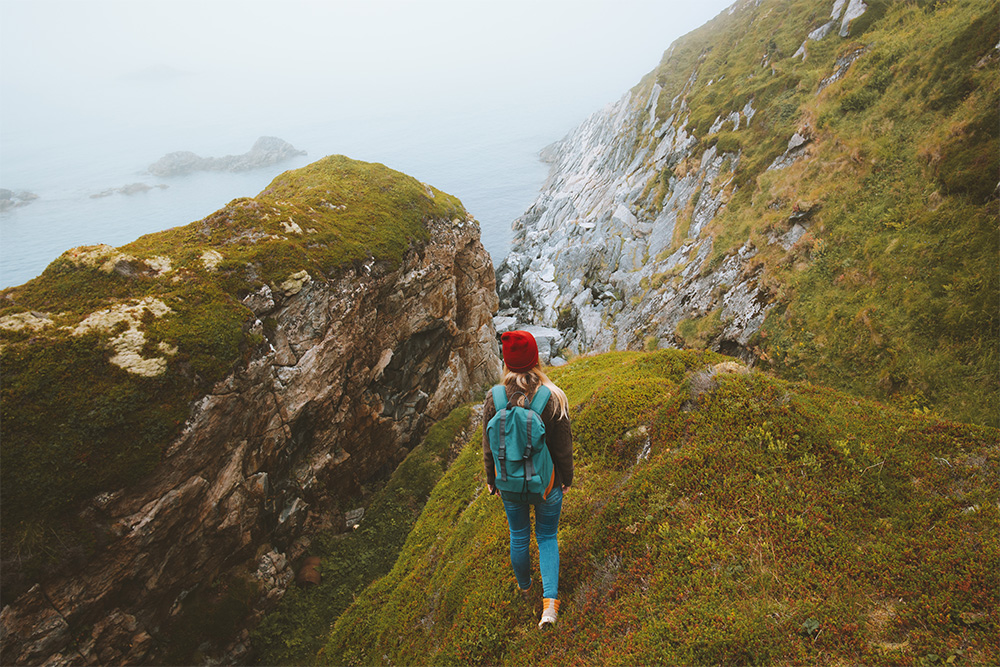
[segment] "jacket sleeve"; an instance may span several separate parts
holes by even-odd
[[[489,421],[496,413],[496,409],[493,403],[492,395],[488,393],[483,406],[482,437],[483,460],[487,484],[491,486],[495,486],[495,469],[492,452],[489,442],[487,431],[487,425]]]
[[[548,447],[561,482],[566,487],[572,486],[574,470],[573,461],[573,447],[571,429],[569,417],[556,417],[556,403],[554,399],[548,404],[546,412],[550,418],[546,426],[546,443]]]

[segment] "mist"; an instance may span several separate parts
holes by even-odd
[[[282,2],[155,0],[56,2],[44,0],[1,0],[0,11],[0,187],[39,194],[32,204],[0,214],[0,286],[15,285],[36,275],[62,251],[74,245],[104,242],[119,246],[145,233],[203,218],[235,196],[253,196],[278,173],[334,153],[387,164],[459,197],[482,224],[486,246],[497,262],[509,247],[510,223],[530,204],[546,174],[536,153],[608,103],[618,99],[656,65],[671,42],[724,10],[731,2],[687,2],[639,0],[561,2],[395,1]],[[149,178],[143,169],[166,153],[186,149],[207,157],[243,153],[262,135],[277,136],[308,152],[308,158],[237,178],[222,176],[164,181],[170,188],[134,198],[90,199],[95,191]]]

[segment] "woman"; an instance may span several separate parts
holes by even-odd
[[[557,533],[563,495],[571,486],[573,479],[573,452],[566,394],[551,382],[540,368],[537,344],[533,336],[527,331],[512,331],[501,335],[505,371],[503,381],[508,400],[515,396],[519,405],[528,406],[538,387],[543,385],[549,388],[551,395],[541,415],[545,428],[545,442],[554,464],[555,478],[552,489],[544,500],[540,494],[530,495],[525,499],[501,496],[510,527],[510,560],[523,598],[528,600],[531,584],[529,550],[531,533],[530,506],[535,507],[535,529],[543,590],[543,608],[539,628],[555,624],[559,605],[558,596],[559,557]],[[488,491],[497,495],[494,461],[485,426],[497,412],[492,396],[488,396],[483,407],[483,455]]]

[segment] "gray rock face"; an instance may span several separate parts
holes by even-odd
[[[526,213],[514,223],[515,237],[511,252],[496,272],[501,305],[497,322],[507,328],[524,328],[528,324],[559,329],[560,339],[553,339],[553,353],[564,348],[573,353],[677,345],[675,329],[682,320],[720,311],[725,328],[714,347],[739,353],[760,326],[770,305],[747,266],[757,251],[749,241],[734,254],[710,262],[713,240],[707,230],[733,194],[740,153],[719,152],[713,147],[697,152],[698,138],[688,134],[685,101],[674,99],[668,118],[659,123],[655,112],[660,90],[655,84],[645,93],[633,92],[588,119],[563,140],[545,149],[552,168],[542,192]],[[713,128],[737,131],[751,124],[755,111],[750,102],[741,109],[721,112]],[[803,151],[807,141],[800,136],[789,149]],[[657,196],[657,181],[665,186]]]
[[[398,462],[434,422],[499,378],[500,361],[492,320],[497,304],[492,263],[479,238],[479,227],[471,220],[431,222],[431,241],[408,252],[397,269],[370,260],[336,282],[312,278],[291,296],[276,285],[247,296],[245,302],[259,318],[251,327],[267,340],[258,353],[196,404],[182,434],[169,446],[163,462],[150,477],[134,487],[99,496],[86,511],[108,542],[78,568],[43,582],[3,608],[0,660],[3,664],[149,664],[162,660],[170,619],[188,612],[188,593],[232,572],[248,573],[260,588],[254,607],[257,615],[276,604],[294,578],[290,563],[304,552],[307,536],[319,528],[346,524],[336,504],[381,470]],[[245,635],[218,652],[237,656],[246,650]]]
[[[298,150],[290,144],[276,137],[260,137],[249,151],[241,155],[203,158],[190,151],[182,151],[170,153],[159,159],[148,167],[149,174],[161,177],[181,176],[198,171],[216,171],[239,172],[270,166],[281,162],[296,156],[305,155],[305,151]]]

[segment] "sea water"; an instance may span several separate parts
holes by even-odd
[[[102,243],[118,247],[146,234],[200,220],[235,198],[256,196],[281,172],[306,165],[328,154],[342,154],[362,161],[379,162],[458,197],[481,224],[483,244],[497,265],[510,249],[512,222],[530,206],[545,178],[548,167],[539,160],[538,151],[567,132],[573,111],[550,114],[517,106],[469,107],[456,100],[443,104],[383,111],[356,104],[331,107],[308,114],[241,115],[228,106],[221,117],[196,123],[180,114],[174,123],[168,114],[146,118],[75,116],[72,108],[49,108],[19,123],[4,121],[0,153],[0,187],[33,192],[39,199],[0,214],[0,287],[19,285],[40,274],[50,262],[71,247]],[[239,173],[202,172],[162,179],[145,172],[148,166],[168,152],[186,149],[207,158],[244,153],[262,135],[278,136],[308,154],[270,167]],[[134,194],[93,195],[134,183],[144,183],[154,189]]]

